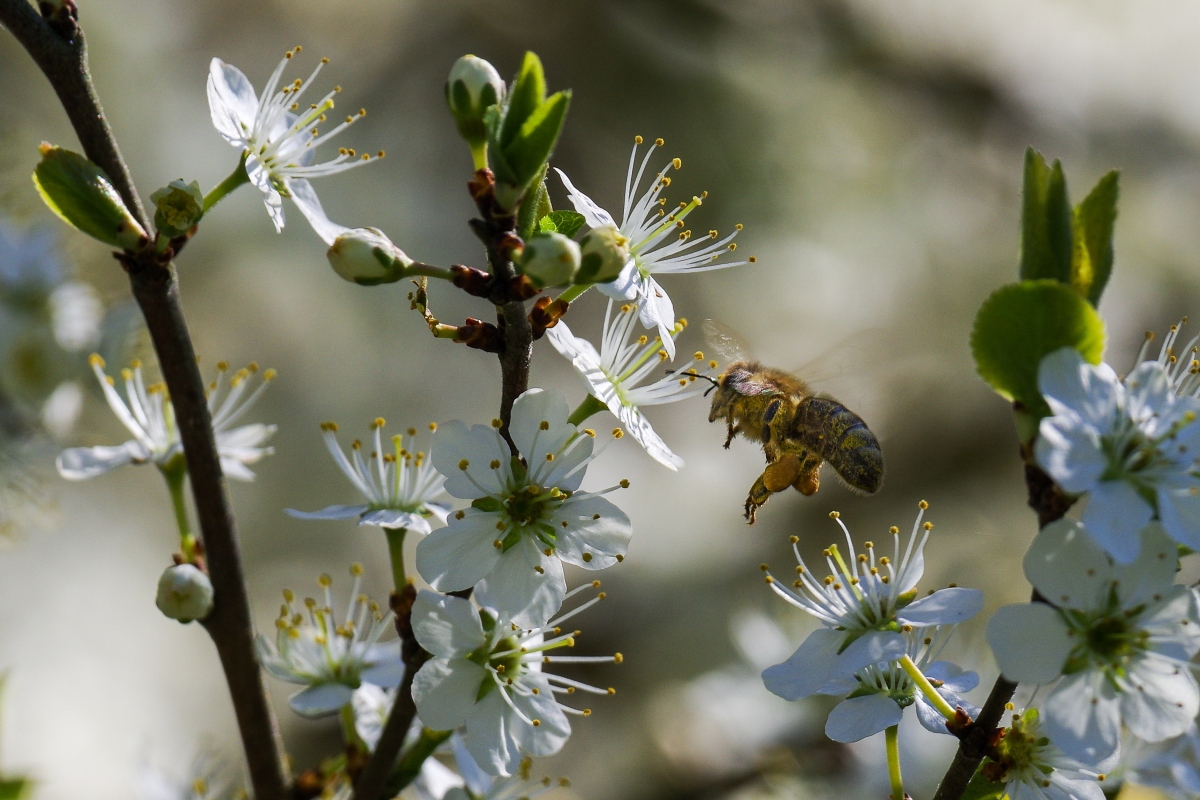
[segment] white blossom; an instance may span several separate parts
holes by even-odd
[[[832,681],[847,681],[872,664],[890,664],[907,655],[909,648],[903,629],[956,624],[976,615],[982,607],[982,595],[978,590],[951,586],[918,599],[916,587],[924,571],[924,548],[933,525],[922,520],[927,505],[923,500],[907,544],[902,548],[899,530],[892,526],[893,556],[879,556],[872,541],[864,543],[864,553],[856,553],[850,534],[837,512],[830,513],[844,533],[848,551],[845,558],[834,543],[824,553],[829,574],[822,578],[811,572],[799,552],[797,536],[791,537],[797,563],[796,578],[790,587],[767,572],[767,583],[783,599],[816,618],[823,626],[809,635],[792,656],[762,673],[767,689],[788,700],[797,700],[820,692]]]
[[[907,671],[894,662],[873,664],[863,667],[852,676],[833,678],[819,690],[819,694],[846,697],[829,714],[824,731],[833,741],[852,742],[874,735],[900,723],[905,708],[915,704],[918,719],[925,728],[935,733],[950,734],[945,716],[933,706]],[[907,655],[951,708],[960,707],[971,719],[978,715],[979,709],[961,696],[978,686],[978,675],[951,662],[937,659],[953,632],[953,627],[909,628],[904,633]]]
[[[309,180],[345,171],[376,159],[368,154],[359,155],[352,149],[340,148],[336,157],[323,163],[316,163],[316,149],[366,114],[365,109],[347,116],[322,135],[318,127],[328,122],[327,115],[334,107],[334,99],[341,87],[336,87],[315,103],[301,103],[300,98],[312,84],[327,59],[322,60],[306,80],[297,79],[278,88],[284,69],[300,48],[288,51],[268,80],[260,98],[247,78],[239,69],[216,58],[211,60],[207,89],[212,122],[224,139],[245,154],[245,168],[251,182],[262,192],[267,210],[277,230],[284,228],[282,197],[291,197],[317,233],[330,245],[343,228],[329,221]]]
[[[565,778],[554,781],[548,776],[534,777],[532,773],[532,758],[525,756],[512,775],[507,777],[497,777],[489,774],[480,768],[465,746],[462,735],[455,733],[450,740],[458,773],[452,771],[435,758],[428,758],[422,765],[421,771],[413,784],[420,800],[531,800],[556,788],[571,785]]]
[[[1063,519],[1050,524],[1038,534],[1025,556],[1024,569],[1028,580],[1046,601],[1001,607],[987,624],[988,639],[1002,673],[1012,681],[1055,684],[1042,705],[1042,724],[1053,742],[1067,755],[1087,763],[1096,763],[1117,751],[1122,724],[1138,737],[1154,743],[1185,732],[1200,709],[1200,693],[1188,661],[1200,648],[1200,617],[1195,590],[1173,583],[1177,566],[1176,548],[1158,524],[1148,525],[1141,533],[1141,555],[1130,565],[1114,564],[1077,521]]]
[[[1200,400],[1175,394],[1172,379],[1163,365],[1153,361],[1142,362],[1123,382],[1108,365],[1090,366],[1074,348],[1064,348],[1046,356],[1039,367],[1039,388],[1054,414],[1041,420],[1035,451],[1038,463],[1067,493],[1088,496],[1082,519],[1087,531],[1112,556],[1122,563],[1131,563],[1138,555],[1138,531],[1155,516],[1169,535],[1181,544],[1200,550],[1200,485],[1195,454],[1200,453],[1200,424],[1195,423]]]
[[[1105,794],[1100,782],[1107,778],[1102,771],[1115,763],[1116,758],[1110,758],[1096,764],[1088,765],[1066,755],[1043,733],[1043,723],[1036,708],[1020,713],[1013,713],[1011,726],[1006,728],[993,749],[993,757],[982,766],[982,774],[996,782],[1003,782],[1009,800],[1104,800]]]
[[[351,705],[354,716],[356,732],[371,753],[375,750],[395,701],[395,691],[383,688],[371,683],[363,682],[352,694]]]
[[[1158,356],[1151,361],[1159,364],[1167,373],[1172,390],[1179,396],[1200,399],[1200,334],[1194,336],[1182,347],[1178,346],[1182,327],[1187,321],[1186,317],[1177,324],[1171,326],[1160,347]],[[1135,367],[1146,361],[1154,336],[1153,332],[1147,332],[1146,339],[1139,353]]]
[[[621,304],[614,315],[614,301],[610,299],[607,307],[599,352],[590,342],[575,336],[564,321],[547,330],[547,336],[556,350],[571,362],[594,396],[602,402],[653,459],[675,471],[683,466],[683,460],[671,451],[644,416],[641,407],[678,402],[711,390],[711,381],[696,381],[700,376],[711,377],[718,372],[716,361],[704,362],[704,354],[698,350],[694,355],[695,365],[668,370],[661,369],[669,357],[661,336],[651,340],[644,334],[630,341],[638,319],[632,304]],[[677,336],[686,326],[686,320],[681,319],[671,328],[671,337]]]
[[[382,436],[385,420],[377,417],[372,424],[374,449],[364,458],[361,441],[355,440],[351,445],[349,459],[337,442],[338,425],[331,422],[322,423],[321,427],[326,445],[336,464],[367,502],[354,505],[333,505],[314,512],[303,512],[288,508],[286,512],[294,518],[328,520],[358,519],[360,524],[396,529],[402,528],[424,534],[431,532],[430,518],[444,523],[448,512],[447,504],[432,502],[442,494],[442,478],[433,465],[428,453],[416,449],[416,428],[409,428],[404,436],[398,434],[390,438],[393,452],[385,452]]]
[[[596,284],[600,290],[620,301],[636,301],[643,326],[657,328],[665,349],[674,359],[675,347],[670,335],[675,325],[674,309],[669,297],[656,280],[656,276],[672,273],[692,273],[754,263],[755,257],[737,261],[719,262],[720,257],[734,251],[738,245],[733,241],[742,228],[739,223],[733,232],[722,238],[715,229],[695,238],[685,226],[685,218],[704,201],[706,192],[667,212],[662,191],[671,184],[670,171],[681,167],[680,159],[674,158],[652,178],[649,188],[639,196],[650,158],[664,142],[658,138],[639,162],[637,157],[642,138],[638,135],[631,155],[625,185],[622,218],[619,226],[613,216],[576,188],[562,170],[556,170],[567,189],[569,199],[591,229],[614,224],[629,243],[630,260],[615,282]]]
[[[322,575],[318,581],[324,593],[321,600],[305,598],[303,612],[294,607],[295,595],[289,590],[283,590],[285,602],[276,623],[277,634],[274,643],[261,634],[257,640],[258,656],[265,670],[278,679],[306,687],[289,698],[291,709],[304,716],[316,717],[334,713],[353,701],[354,691],[364,682],[384,688],[394,688],[400,684],[404,671],[398,639],[379,645],[379,639],[392,625],[394,615],[390,610],[384,613],[360,591],[362,567],[356,564],[350,569],[354,579],[351,599],[340,623],[333,607],[330,576]]]
[[[112,411],[134,438],[121,445],[72,448],[61,452],[56,462],[60,476],[70,480],[82,480],[94,477],[122,465],[152,462],[162,469],[182,455],[182,444],[165,384],[146,385],[140,363],[135,360],[129,369],[121,370],[127,398],[123,400],[114,386],[115,381],[105,373],[103,359],[93,353],[90,363]],[[233,427],[257,401],[276,374],[271,368],[261,374],[262,382],[246,395],[260,367],[253,363],[235,373],[227,381],[228,365],[219,361],[216,380],[209,384],[207,397],[222,470],[227,477],[249,482],[256,476],[248,467],[275,451],[264,443],[276,432],[276,426],[256,423]]]
[[[1122,770],[1125,781],[1143,786],[1158,789],[1175,800],[1193,800],[1200,796],[1200,732],[1194,722],[1186,732],[1177,737],[1154,743],[1148,743],[1131,736],[1125,738],[1121,747]]]
[[[539,627],[560,607],[566,591],[563,562],[587,569],[603,569],[623,559],[632,533],[629,517],[601,495],[613,489],[596,493],[579,491],[587,464],[593,459],[593,431],[580,431],[567,421],[569,408],[559,392],[530,389],[514,401],[509,432],[521,458],[515,458],[495,425],[468,427],[459,420],[441,426],[434,435],[432,461],[445,478],[445,490],[453,496],[471,501],[471,506],[450,516],[447,527],[436,530],[418,544],[416,551],[417,570],[438,591],[454,591],[475,587],[480,603],[497,610],[501,616],[528,627]]]
[[[473,759],[491,775],[509,775],[518,769],[524,755],[545,756],[559,752],[572,731],[567,715],[590,715],[590,708],[579,709],[559,701],[559,697],[579,692],[610,696],[614,689],[603,689],[543,671],[549,663],[621,663],[621,654],[607,657],[549,656],[553,650],[574,646],[578,631],[564,631],[559,625],[603,599],[603,593],[544,626],[526,629],[488,608],[478,609],[469,600],[422,590],[413,606],[412,623],[416,640],[433,655],[413,678],[413,698],[424,725],[437,730],[450,730],[465,726],[465,744]],[[599,584],[594,582],[575,589],[572,594]]]

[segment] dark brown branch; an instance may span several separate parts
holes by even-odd
[[[997,678],[977,719],[956,733],[960,740],[959,748],[936,793],[933,800],[959,800],[962,796],[988,750],[993,734],[1000,725],[1006,708],[1018,685],[1001,676]],[[1040,528],[1062,518],[1073,504],[1074,500],[1063,493],[1050,477],[1035,462],[1030,445],[1022,448],[1029,505],[1037,515]],[[1043,600],[1035,589],[1031,601]]]
[[[215,594],[214,610],[204,622],[222,663],[242,737],[255,796],[261,800],[285,800],[289,794],[290,776],[284,761],[279,733],[254,650],[254,635],[235,528],[217,452],[203,383],[180,303],[174,266],[147,253],[120,257],[129,275],[132,292],[144,315],[169,392],[184,449]],[[53,28],[24,0],[0,0],[0,22],[20,41],[46,75],[57,94],[89,158],[103,169],[132,212],[148,230],[149,224],[94,89],[88,69],[83,32],[59,21]]]

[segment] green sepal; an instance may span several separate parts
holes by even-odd
[[[1068,199],[1066,183],[1061,164],[1057,159],[1049,167],[1043,156],[1032,148],[1027,148],[1025,161],[1020,264],[1019,275],[1022,280],[1053,279],[1063,283],[1070,283],[1072,268],[1072,214]]]
[[[538,224],[541,232],[557,232],[572,239],[585,223],[585,219],[583,215],[571,210],[560,210],[551,212],[540,219]]]
[[[502,511],[504,507],[503,503],[497,498],[490,496],[479,498],[472,501],[471,506],[481,511],[488,513],[496,513]]]
[[[546,86],[543,67],[539,58],[535,53],[527,50],[518,74],[509,93],[504,115],[504,120],[498,132],[498,144],[504,148],[513,141],[530,116],[546,101]]]
[[[180,179],[171,182],[166,186],[155,191],[149,198],[155,207],[154,223],[157,231],[160,235],[170,238],[181,236],[199,222],[204,213],[204,196],[197,181],[187,182]]]
[[[1104,323],[1092,305],[1068,285],[1051,279],[1011,283],[998,289],[983,303],[976,317],[971,337],[971,347],[979,374],[1000,395],[1017,404],[1036,421],[1050,412],[1038,388],[1038,370],[1043,357],[1063,347],[1075,347],[1088,363],[1099,364],[1105,345]]]
[[[992,781],[983,774],[982,769],[978,769],[968,784],[960,800],[1000,800],[1006,796],[1006,783]]]
[[[0,800],[20,800],[28,795],[29,791],[33,786],[33,782],[25,778],[4,778],[0,780]]]
[[[64,221],[82,232],[110,246],[126,250],[135,249],[144,243],[148,236],[127,208],[106,174],[101,168],[80,154],[44,142],[40,148],[42,159],[35,169],[32,177],[38,191],[47,206]]]
[[[1072,286],[1094,306],[1098,304],[1112,271],[1114,253],[1112,240],[1119,192],[1119,172],[1113,169],[1101,178],[1089,194],[1073,211],[1074,239],[1071,279]]]

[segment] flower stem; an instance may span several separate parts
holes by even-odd
[[[245,166],[246,158],[243,153],[238,165],[230,175],[205,195],[203,202],[203,213],[207,214],[210,210],[226,196],[242,185],[250,182]]]
[[[347,746],[352,747],[360,752],[364,753],[368,752],[368,748],[357,732],[353,707],[351,703],[348,703],[341,708],[339,714],[339,718],[342,729],[344,742]]]
[[[885,735],[889,777],[892,793],[892,800],[905,800],[901,771],[898,737],[898,725],[892,725],[886,729]]]
[[[413,262],[404,268],[404,276],[423,276],[436,278],[449,281],[454,280],[454,274],[450,269],[427,264],[420,262]]]
[[[485,141],[470,145],[473,161],[474,170],[479,171],[487,168],[487,143]]]
[[[399,762],[387,781],[387,789],[397,793],[412,782],[420,772],[421,766],[440,744],[450,737],[453,731],[434,731],[427,728],[423,728],[418,739],[412,745],[401,757]]]
[[[569,287],[560,294],[557,299],[568,303],[573,301],[590,289],[595,284],[581,284]]]
[[[196,555],[196,539],[190,528],[190,524],[184,494],[184,485],[187,474],[186,463],[178,456],[161,470],[166,481],[171,496],[177,527],[179,532],[181,553],[186,563],[194,563]]]
[[[900,659],[899,663],[925,695],[931,704],[948,720],[956,720],[957,713],[931,683],[912,660],[910,655],[906,654]]]
[[[384,531],[387,537],[388,546],[395,591],[399,592],[406,585],[407,581],[405,569],[403,548],[407,530],[406,528],[385,528]]]
[[[606,409],[606,405],[593,395],[588,394],[585,398],[570,415],[567,421],[573,425],[578,425],[595,414]]]

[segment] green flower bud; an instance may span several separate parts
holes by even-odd
[[[142,245],[148,236],[130,212],[102,169],[81,155],[43,142],[39,149],[42,157],[33,174],[34,183],[47,206],[64,221],[84,233],[108,245],[126,250],[132,250]]]
[[[191,228],[198,223],[203,215],[203,205],[204,197],[197,182],[186,183],[181,178],[152,193],[150,198],[156,207],[154,221],[158,233],[171,239],[183,235]]]
[[[185,623],[206,617],[212,611],[214,591],[209,576],[192,564],[179,564],[171,567],[164,571],[158,583],[156,605],[167,617]]]
[[[327,253],[327,257],[334,271],[345,280],[367,286],[398,281],[405,276],[404,269],[414,262],[385,235],[376,228],[358,228],[348,230],[337,237]]]
[[[519,262],[520,271],[526,276],[539,288],[569,285],[581,265],[581,253],[580,246],[568,237],[556,232],[535,233],[526,243]]]
[[[581,238],[580,247],[582,256],[580,269],[575,276],[574,282],[578,284],[611,282],[617,278],[630,259],[629,240],[612,224],[591,229]]]
[[[487,131],[484,119],[486,110],[498,104],[504,98],[506,87],[497,70],[487,61],[472,55],[465,55],[457,60],[451,69],[445,88],[446,99],[461,136],[465,139],[474,151],[479,151],[486,145]]]

